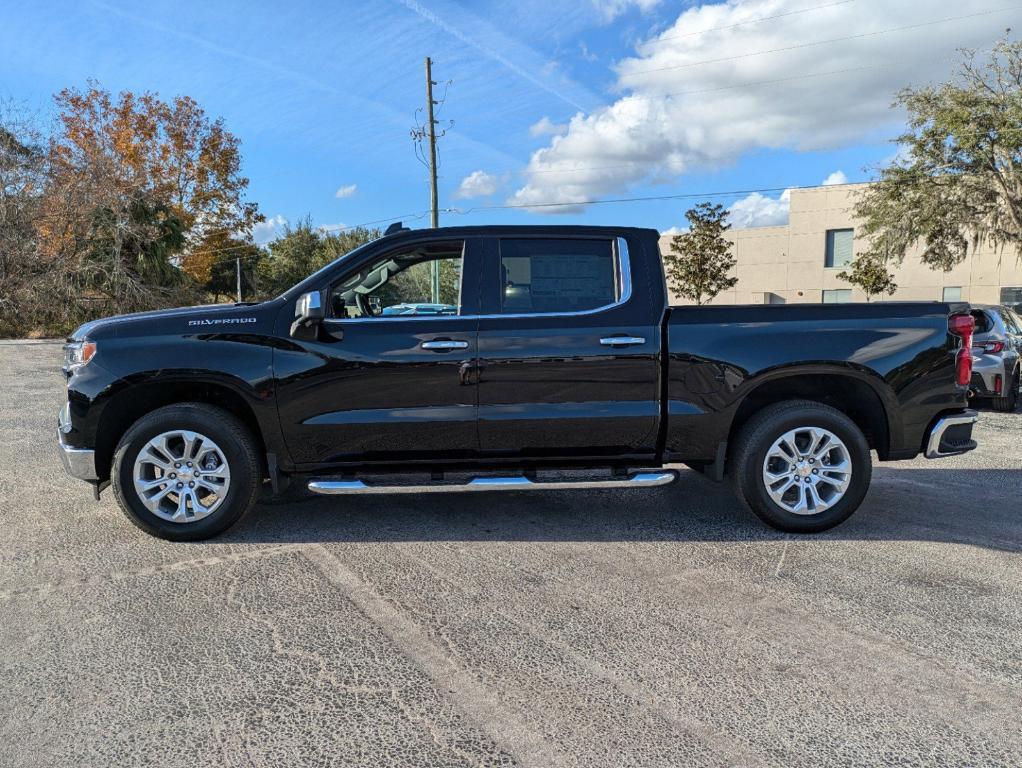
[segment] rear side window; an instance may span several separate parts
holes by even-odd
[[[981,310],[973,310],[971,313],[975,321],[975,333],[985,333],[990,331],[993,326],[991,319],[987,314],[987,313]]]
[[[500,244],[501,314],[560,313],[585,311],[610,305],[619,300],[619,271],[612,241],[606,240],[536,239],[501,239]]]

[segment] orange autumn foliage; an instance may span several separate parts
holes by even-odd
[[[191,245],[246,231],[263,219],[255,203],[242,200],[249,181],[242,174],[238,139],[225,128],[222,119],[211,120],[194,100],[183,95],[166,102],[150,91],[139,95],[126,91],[115,96],[91,82],[86,90],[65,89],[54,97],[59,110],[59,130],[49,143],[50,183],[37,226],[41,258],[73,260],[86,248],[96,209],[109,210],[118,215],[139,201],[168,210],[188,236],[180,259],[183,270],[204,285],[209,279],[215,254]]]

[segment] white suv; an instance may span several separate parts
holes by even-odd
[[[994,410],[1008,412],[1015,411],[1022,379],[1020,372],[1020,357],[1022,353],[1022,318],[1011,308],[998,305],[973,305],[972,314],[976,322],[973,344],[973,374],[970,386],[970,392],[974,398],[989,400]]]

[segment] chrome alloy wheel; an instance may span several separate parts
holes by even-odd
[[[134,464],[133,475],[134,486],[139,498],[148,509],[164,520],[176,523],[188,523],[203,519],[214,512],[224,501],[230,486],[230,469],[224,453],[216,443],[204,435],[188,430],[174,430],[159,434],[148,441],[139,452]]]
[[[793,429],[780,436],[770,447],[763,464],[763,481],[770,498],[785,511],[801,515],[812,515],[822,512],[838,503],[848,489],[852,471],[850,453],[840,438],[827,429],[807,426]]]

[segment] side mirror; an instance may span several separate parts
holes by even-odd
[[[318,326],[325,317],[321,293],[317,291],[312,291],[301,295],[296,304],[295,311],[295,318],[290,329],[290,336],[298,338],[314,338]]]

